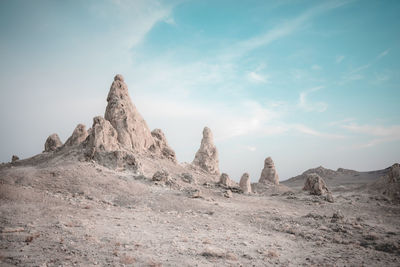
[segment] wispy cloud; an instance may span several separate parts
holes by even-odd
[[[324,13],[329,11],[340,7],[350,2],[348,1],[329,1],[309,9],[304,12],[298,16],[276,26],[264,33],[259,35],[237,43],[232,46],[224,56],[228,58],[236,58],[240,57],[253,50],[263,46],[266,46],[275,41],[290,35],[300,30],[310,21],[316,17]]]
[[[295,125],[291,125],[291,128],[301,133],[313,136],[326,138],[333,139],[340,139],[345,137],[343,135],[327,133],[321,132],[311,128],[302,124],[293,124]]]
[[[269,77],[266,75],[262,75],[256,72],[249,72],[247,75],[248,80],[254,83],[266,83],[270,82],[268,80]]]
[[[315,64],[310,68],[313,70],[320,70],[323,68],[319,65]]]
[[[346,119],[335,121],[334,121],[327,123],[328,126],[332,126],[343,125],[345,123],[347,123],[355,120],[355,118],[344,118]]]
[[[308,99],[308,95],[314,92],[318,91],[323,88],[325,87],[323,86],[319,86],[307,90],[300,93],[299,98],[298,106],[302,109],[309,112],[312,111],[322,112],[326,110],[328,106],[327,103],[323,102],[310,102]]]
[[[390,50],[391,49],[387,49],[381,53],[377,56],[377,59],[380,59],[386,56],[387,54],[388,56],[388,54]]]
[[[340,56],[337,56],[335,62],[336,60],[336,64],[337,62],[338,64],[342,62],[345,58],[346,57],[342,55],[338,55]]]
[[[343,128],[348,130],[354,133],[360,134],[372,138],[367,143],[359,145],[359,147],[369,147],[374,146],[378,144],[387,142],[400,140],[400,125],[383,126],[381,125],[361,125],[354,123],[342,125]]]

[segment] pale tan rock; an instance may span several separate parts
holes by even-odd
[[[19,157],[15,155],[13,155],[12,158],[11,162],[13,163],[19,160]]]
[[[163,170],[162,171],[158,171],[155,173],[154,174],[152,178],[153,181],[157,181],[166,182],[170,179],[169,173],[167,171]]]
[[[251,193],[252,191],[251,192],[251,187],[250,178],[248,173],[244,173],[241,178],[240,181],[239,185],[243,192],[246,193]]]
[[[220,177],[220,179],[219,183],[223,185],[228,187],[232,186],[232,182],[229,176],[227,175],[229,174],[223,173],[222,173]]]
[[[219,167],[218,152],[213,142],[213,136],[211,130],[206,126],[203,131],[203,136],[200,147],[196,154],[192,164],[199,167],[207,172],[211,174],[219,174]]]
[[[307,177],[304,185],[303,190],[311,192],[310,193],[310,194],[317,195],[321,195],[325,193],[329,192],[329,191],[324,180],[317,174],[315,173],[310,173],[312,174],[307,174],[306,177]]]
[[[224,197],[228,198],[232,198],[233,196],[233,194],[231,190],[227,190],[224,194]]]
[[[108,120],[115,129],[117,133],[117,138],[122,147],[139,152],[147,151],[154,143],[154,141],[150,131],[146,123],[135,107],[130,98],[127,85],[125,83],[122,75],[116,75],[110,89],[107,99],[108,104],[105,113],[105,119]]]
[[[100,116],[98,116],[93,119],[93,124],[92,128],[91,133],[88,137],[87,142],[87,147],[91,155],[94,155],[95,152],[102,152],[115,151],[119,149],[119,146],[117,138],[117,132],[110,123],[110,122],[106,120]]]
[[[264,167],[261,173],[260,180],[259,178],[259,183],[270,183],[278,185],[279,183],[279,177],[275,168],[274,162],[273,161],[271,157],[267,157],[264,162]]]
[[[152,136],[154,140],[154,144],[152,145],[151,146],[149,150],[154,153],[159,155],[163,158],[169,159],[173,162],[177,162],[176,157],[176,155],[173,149],[169,146],[165,136],[161,129],[154,129],[151,133]]]
[[[48,152],[55,151],[57,148],[62,146],[62,142],[60,140],[59,136],[55,133],[51,135],[50,135],[47,139],[45,143],[45,150],[43,151]]]
[[[88,136],[88,132],[86,130],[86,126],[82,124],[78,124],[74,130],[72,134],[67,140],[64,145],[67,146],[72,146],[81,144]]]

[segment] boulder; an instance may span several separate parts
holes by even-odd
[[[150,131],[146,123],[132,102],[130,98],[127,85],[126,86],[123,76],[119,74],[115,76],[108,95],[107,100],[108,104],[105,113],[105,119],[109,121],[116,131],[118,141],[122,147],[137,152],[143,152],[148,150],[154,143],[154,141]]]
[[[19,160],[19,157],[15,155],[13,155],[11,161],[13,163]]]
[[[177,162],[175,153],[173,149],[169,147],[165,136],[161,129],[156,129],[151,132],[151,134],[154,140],[154,144],[149,147],[151,148],[149,148],[151,152],[159,155],[163,158],[165,158],[171,160],[171,161],[176,163]]]
[[[277,185],[279,184],[279,177],[275,168],[274,162],[273,161],[271,157],[267,157],[264,162],[264,167],[261,173],[260,180],[259,178],[259,183],[271,183]]]
[[[243,192],[246,193],[251,193],[252,191],[251,192],[251,187],[250,178],[248,173],[244,173],[241,178],[240,181],[239,185]]]
[[[224,197],[228,198],[232,198],[233,196],[233,194],[231,190],[227,190],[224,194]]]
[[[196,154],[192,164],[199,167],[207,172],[211,174],[219,174],[219,166],[218,153],[216,147],[213,142],[213,136],[211,130],[206,126],[203,131],[203,136],[200,147]]]
[[[81,144],[88,136],[88,132],[86,130],[86,126],[82,124],[78,124],[74,130],[72,134],[67,140],[64,145],[67,146],[72,146]]]
[[[189,183],[191,184],[196,182],[192,174],[188,173],[182,173],[181,176],[182,181],[187,182],[185,183]]]
[[[169,179],[169,173],[167,171],[163,170],[164,171],[158,171],[155,173],[154,174],[152,178],[153,181],[167,182]]]
[[[222,173],[220,177],[219,183],[222,185],[227,186],[225,187],[229,187],[232,186],[232,182],[228,175],[229,174],[223,173]]]
[[[55,133],[51,135],[46,139],[45,146],[45,152],[50,152],[54,151],[58,148],[62,146],[62,143],[59,137],[56,133]]]
[[[306,174],[306,180],[304,185],[303,190],[308,191],[313,195],[321,195],[326,193],[329,192],[329,191],[324,180],[317,174],[316,173]]]

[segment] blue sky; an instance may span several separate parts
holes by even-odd
[[[400,1],[302,1],[298,0],[266,1],[111,1],[0,1],[0,75],[2,83],[0,88],[2,131],[0,161],[9,161],[13,154],[26,157],[42,152],[46,137],[56,131],[64,142],[79,122],[90,127],[94,116],[104,114],[108,89],[116,72],[123,74],[128,85],[132,99],[151,128],[162,128],[180,161],[191,162],[200,143],[202,128],[207,125],[213,130],[216,144],[219,150],[221,170],[238,180],[243,172],[249,172],[253,182],[258,180],[265,157],[272,156],[282,180],[298,174],[309,168],[321,165],[334,169],[341,167],[362,170],[382,169],[400,161],[400,52]]]

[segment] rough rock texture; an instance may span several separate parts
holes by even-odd
[[[167,182],[169,179],[169,173],[167,171],[163,170],[162,171],[158,171],[155,173],[154,174],[152,178],[153,181],[158,181]]]
[[[261,173],[260,180],[259,178],[259,183],[270,183],[278,185],[279,183],[279,177],[275,168],[275,167],[274,163],[271,157],[267,157],[264,162],[264,167]]]
[[[122,75],[116,75],[110,89],[107,99],[108,104],[105,113],[105,119],[109,121],[116,131],[118,140],[122,147],[139,152],[147,151],[154,143],[154,141],[150,131],[146,123],[135,107],[130,98],[127,85],[124,82]]]
[[[45,150],[43,151],[48,152],[55,151],[57,148],[62,146],[62,142],[60,140],[59,136],[56,134],[51,134],[47,139],[45,143]]]
[[[240,187],[244,193],[251,193],[251,187],[250,178],[248,173],[244,173],[241,178],[240,181],[239,185]]]
[[[156,129],[151,132],[151,134],[154,140],[154,144],[150,146],[150,151],[154,153],[159,154],[161,157],[166,158],[174,162],[177,162],[176,157],[176,155],[173,149],[169,147],[165,136],[161,129]]]
[[[223,173],[222,173],[220,177],[219,183],[223,185],[228,187],[232,185],[232,182],[228,175],[229,174]]]
[[[67,140],[65,143],[65,146],[72,146],[81,144],[87,137],[88,136],[88,132],[86,130],[86,126],[82,124],[78,124],[74,130],[72,134]]]
[[[326,201],[332,203],[334,202],[334,200],[333,196],[331,192],[327,192],[327,194],[325,198]]]
[[[93,123],[91,133],[87,140],[87,147],[89,156],[93,157],[96,152],[104,152],[115,151],[119,149],[119,146],[117,138],[117,132],[110,123],[110,122],[106,120],[100,116],[98,116],[93,119]]]
[[[315,173],[324,178],[335,176],[338,175],[336,174],[338,173],[333,170],[325,168],[322,166],[318,166],[320,167],[310,169],[304,172],[303,171],[303,175]],[[342,168],[340,168],[339,167],[338,172],[345,172],[346,170]]]
[[[307,174],[307,178],[304,185],[303,190],[308,191],[313,195],[321,195],[325,193],[329,192],[324,180],[317,174],[315,173],[310,173],[312,174]]]
[[[385,195],[392,201],[396,203],[400,203],[400,164],[396,163],[387,169],[387,174],[382,176],[379,180],[375,182],[370,185],[370,189],[372,189],[372,191],[377,191]]]
[[[11,161],[13,163],[19,160],[19,157],[15,155],[13,155]]]
[[[216,147],[213,142],[213,136],[211,130],[206,126],[203,131],[203,136],[200,147],[196,154],[192,164],[201,168],[211,174],[219,174],[219,166],[218,153]]]

